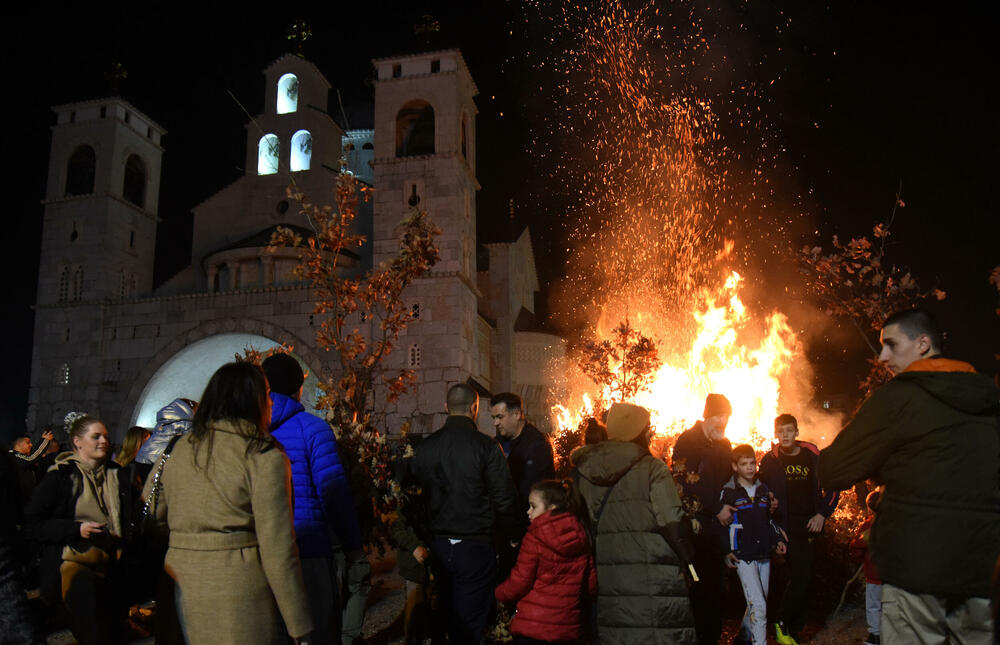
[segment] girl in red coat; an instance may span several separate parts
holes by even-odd
[[[585,599],[597,593],[597,576],[590,543],[580,517],[583,510],[583,501],[571,480],[544,480],[535,484],[530,491],[528,516],[531,523],[521,545],[516,564],[509,577],[495,591],[497,600],[503,602],[517,601],[517,610],[511,624],[511,631],[520,645],[579,642],[583,631]]]

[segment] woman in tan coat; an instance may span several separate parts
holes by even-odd
[[[163,464],[159,490],[154,500],[156,517],[169,528],[169,545],[164,570],[174,581],[178,618],[186,641],[193,645],[204,643],[284,643],[285,631],[298,643],[305,643],[312,628],[292,522],[289,460],[266,431],[270,413],[266,380],[258,367],[248,363],[232,363],[222,366],[210,379],[194,418],[192,431],[178,440]],[[155,476],[149,477],[142,497],[148,498],[155,484]]]

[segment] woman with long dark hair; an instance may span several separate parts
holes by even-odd
[[[72,423],[69,431],[73,452],[61,453],[37,487],[25,512],[26,535],[42,545],[40,570],[42,594],[49,602],[64,603],[71,619],[71,629],[77,641],[82,645],[116,642],[122,634],[114,629],[116,618],[124,618],[124,590],[121,584],[119,564],[123,546],[131,525],[134,494],[126,471],[110,459],[110,444],[105,423],[93,417],[79,416]]]
[[[164,570],[174,581],[178,619],[186,641],[191,644],[220,642],[274,644],[285,642],[285,631],[299,643],[305,643],[312,627],[292,525],[289,461],[267,431],[271,411],[266,380],[259,367],[243,362],[223,365],[210,379],[195,415],[191,432],[177,439],[171,452],[155,465],[142,494],[154,504],[156,518],[167,525],[170,535]]]

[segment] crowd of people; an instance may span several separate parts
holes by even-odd
[[[1000,396],[995,385],[966,364],[942,357],[942,334],[927,313],[909,309],[885,321],[881,357],[897,375],[873,395],[827,449],[799,439],[798,419],[785,412],[774,420],[775,444],[760,459],[751,445],[732,446],[725,434],[733,406],[722,393],[708,394],[701,419],[677,438],[668,461],[650,454],[650,411],[630,403],[614,403],[602,419],[589,419],[565,477],[558,479],[549,438],[528,422],[522,400],[510,392],[488,400],[496,437],[479,430],[480,395],[468,384],[456,384],[446,392],[447,421],[398,462],[395,484],[408,495],[389,527],[405,589],[404,629],[406,643],[482,643],[499,609],[513,609],[510,631],[517,643],[720,643],[727,570],[734,570],[747,604],[735,642],[796,644],[804,627],[815,573],[816,541],[839,502],[839,492],[868,479],[876,483],[851,549],[865,562],[867,643],[991,643],[996,637],[991,575],[1000,553]],[[371,576],[348,474],[330,425],[307,412],[300,401],[304,375],[295,358],[279,352],[258,366],[240,361],[222,366],[212,376],[199,402],[178,398],[159,412],[155,429],[129,428],[113,460],[108,428],[100,419],[81,414],[67,418],[69,450],[60,453],[49,431],[36,449],[28,437],[16,438],[1,464],[0,588],[8,599],[0,617],[0,642],[45,642],[23,595],[25,585],[36,585],[48,605],[64,613],[79,644],[123,642],[126,610],[139,600],[156,600],[156,643],[353,643],[359,640]],[[787,583],[779,598],[768,598],[773,554],[784,555]]]

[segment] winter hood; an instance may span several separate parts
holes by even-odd
[[[299,413],[304,411],[304,406],[298,401],[286,395],[274,392],[270,392],[270,396],[272,404],[271,412],[270,431],[273,432],[289,419]]]
[[[585,479],[598,486],[609,486],[617,482],[622,477],[640,460],[649,454],[648,449],[631,442],[624,442],[608,440],[592,445],[592,449],[579,456],[577,464],[579,472]]]
[[[162,454],[173,437],[188,433],[191,429],[194,409],[186,399],[176,399],[157,412],[157,425],[152,431],[150,436],[140,449],[135,460],[140,463],[152,464],[156,462]]]
[[[528,531],[539,539],[541,543],[559,555],[565,557],[574,557],[586,552],[589,548],[589,544],[586,533],[579,519],[570,512],[548,512],[534,519]]]
[[[893,381],[911,383],[921,388],[932,397],[963,413],[977,415],[1000,414],[1000,392],[988,377],[977,373],[971,365],[964,362],[943,358],[929,358],[916,361],[895,377]]]

